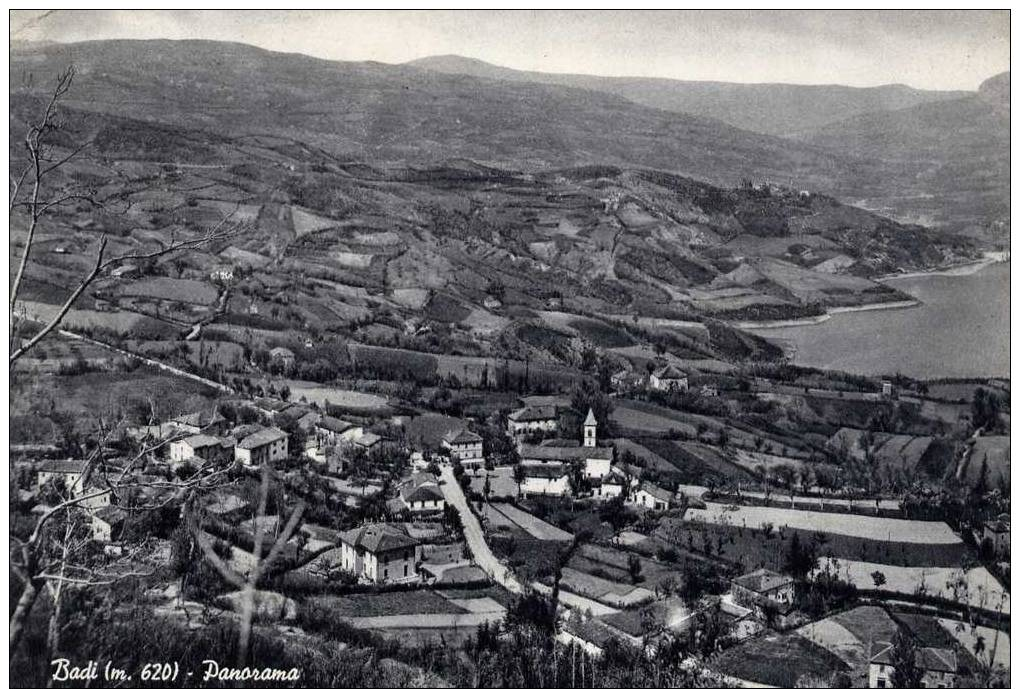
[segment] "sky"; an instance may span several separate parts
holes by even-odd
[[[835,83],[861,87],[898,82],[918,88],[972,90],[988,77],[1009,69],[1009,11],[626,11],[322,11],[11,11],[11,38],[22,40],[53,40],[63,42],[111,38],[197,38],[238,41],[277,51],[302,53],[327,59],[399,63],[430,55],[457,54],[512,68],[538,71],[742,82]]]

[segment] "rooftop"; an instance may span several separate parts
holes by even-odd
[[[336,433],[342,433],[354,427],[354,425],[350,423],[334,417],[328,416],[322,416],[316,423],[316,427],[321,428]]]
[[[539,406],[527,406],[512,412],[508,416],[509,419],[516,422],[543,421],[557,419],[557,410],[555,406],[547,405]]]
[[[668,364],[654,370],[652,375],[661,380],[678,380],[687,378],[687,374],[680,370],[672,364]]]
[[[473,444],[482,442],[482,437],[472,431],[464,429],[450,431],[446,434],[443,439],[446,443],[453,445],[460,444]]]
[[[81,460],[50,460],[42,462],[38,465],[39,472],[56,473],[82,473],[88,462]]]
[[[543,445],[530,445],[526,444],[521,447],[519,451],[521,458],[540,461],[582,461],[588,459],[596,459],[613,460],[613,449],[609,447],[582,447],[576,446],[566,447]]]
[[[915,662],[918,668],[929,671],[955,673],[958,669],[957,656],[955,650],[930,647],[916,648],[915,655]],[[886,642],[878,642],[872,648],[878,651],[871,656],[871,663],[887,665],[894,665],[894,644]]]
[[[394,526],[388,524],[379,523],[365,525],[340,533],[340,540],[356,548],[360,548],[373,553],[380,553],[404,548],[417,546],[419,542]]]
[[[286,438],[288,434],[274,427],[267,428],[263,427],[254,432],[244,436],[237,446],[242,449],[255,449],[280,440]]]
[[[758,593],[764,593],[786,585],[792,584],[794,580],[790,576],[778,573],[768,569],[762,568],[741,576],[733,580],[734,584]]]

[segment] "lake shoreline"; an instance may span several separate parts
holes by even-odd
[[[931,269],[900,273],[893,273],[873,278],[877,282],[886,282],[910,278],[936,276],[956,277],[973,275],[991,264],[1009,262],[1009,251],[989,251],[983,253],[981,258]]]
[[[866,304],[854,306],[841,306],[828,308],[825,313],[817,316],[793,319],[766,321],[746,321],[736,322],[731,325],[746,330],[760,330],[821,324],[831,319],[834,314],[881,310],[912,308],[923,305],[921,301],[914,299],[904,300]]]
[[[802,326],[817,325],[827,322],[835,314],[877,310],[913,308],[924,304],[918,299],[909,299],[853,306],[839,306],[828,308],[824,314],[808,317],[766,321],[738,321],[730,324],[744,330],[763,330]],[[875,278],[876,282],[883,283],[903,279],[925,277],[965,277],[974,275],[989,266],[1010,261],[1009,252],[1003,251],[984,252],[982,258],[929,270],[890,274]]]

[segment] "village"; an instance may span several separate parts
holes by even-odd
[[[278,575],[259,607],[261,624],[295,626],[301,605],[323,606],[352,627],[415,646],[463,642],[482,628],[500,624],[515,597],[529,594],[558,600],[556,639],[598,658],[615,644],[649,652],[661,639],[682,639],[706,677],[749,686],[786,686],[805,681],[876,687],[892,686],[893,654],[913,648],[926,686],[961,686],[991,675],[1008,655],[1009,595],[1000,578],[1009,571],[1009,514],[956,531],[898,500],[841,489],[826,478],[820,463],[809,473],[788,468],[814,459],[815,451],[769,448],[726,427],[695,429],[695,441],[683,441],[680,420],[653,442],[627,433],[621,414],[643,397],[717,404],[734,395],[812,394],[824,399],[850,399],[920,413],[925,402],[883,380],[870,392],[814,390],[758,379],[743,394],[727,379],[690,374],[670,362],[611,375],[610,393],[588,392],[591,405],[564,395],[524,396],[514,408],[465,419],[431,412],[378,418],[357,417],[336,407],[270,397],[224,396],[209,408],[122,429],[98,461],[44,458],[53,448],[21,447],[19,503],[40,516],[62,500],[74,500],[102,559],[122,568],[125,559],[147,563],[159,583],[146,592],[158,614],[176,618],[208,607],[238,611],[239,598],[214,582],[189,580],[191,573],[216,574],[194,562],[182,562],[176,542],[188,528],[240,576],[248,575],[272,549]],[[935,441],[841,428],[822,447],[847,462],[912,443],[916,462],[935,452]],[[199,493],[198,504],[177,505],[174,492],[202,476],[214,477]],[[280,371],[293,366],[291,351],[281,347],[268,355]],[[295,500],[308,505],[299,524],[289,524],[286,513]],[[270,505],[259,503],[259,479],[272,482]],[[139,505],[163,504],[160,520]],[[777,654],[790,662],[777,666],[763,661]],[[923,572],[920,587],[907,572]]]

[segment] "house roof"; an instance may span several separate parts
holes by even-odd
[[[558,479],[567,474],[567,466],[556,461],[551,463],[526,463],[522,464],[525,477],[537,478]]]
[[[954,650],[941,648],[923,647],[915,650],[915,662],[918,668],[928,671],[956,673],[958,669],[957,655]],[[894,665],[893,655],[894,644],[887,642],[877,642],[871,650],[878,650],[871,657],[871,663],[887,665]]]
[[[205,447],[222,445],[221,439],[217,437],[205,434],[196,434],[177,442],[182,442],[188,445],[194,449],[199,449]]]
[[[558,415],[556,407],[549,405],[541,405],[537,406],[527,406],[512,412],[508,415],[509,419],[516,422],[524,422],[537,421],[556,420]]]
[[[216,408],[212,410],[202,411],[183,414],[172,419],[172,422],[201,428],[216,423],[226,421]]]
[[[993,520],[985,523],[985,528],[995,533],[1010,533],[1010,523],[1002,520]]]
[[[414,502],[444,500],[443,494],[441,490],[438,486],[429,484],[416,486],[412,484],[407,484],[400,489],[401,496],[405,502]]]
[[[98,519],[108,524],[113,525],[121,523],[125,520],[126,516],[125,511],[114,505],[109,505],[92,514],[94,519]]]
[[[290,349],[283,347],[275,347],[269,351],[270,356],[275,358],[277,357],[290,358],[294,358],[294,353]]]
[[[519,453],[522,459],[542,461],[582,461],[588,459],[604,459],[613,460],[613,447],[587,447],[571,446],[567,447],[544,445],[535,445],[525,444],[520,448]]]
[[[354,425],[350,423],[334,417],[328,416],[323,416],[315,423],[316,427],[336,433],[342,433],[354,427]]]
[[[245,436],[236,446],[242,449],[255,449],[280,440],[287,437],[288,434],[274,427],[267,428],[262,427],[258,430]]]
[[[264,410],[272,412],[281,412],[293,406],[293,403],[271,398],[263,398],[256,400],[255,405]]]
[[[594,415],[592,408],[589,408],[588,412],[584,421],[584,425],[587,426],[593,425],[597,425],[597,421]]]
[[[83,460],[49,460],[39,463],[38,468],[39,472],[56,473],[82,473],[88,463]]]
[[[653,483],[646,481],[641,484],[641,485],[637,492],[646,492],[654,498],[668,503],[672,501],[674,493]]]
[[[338,543],[341,535],[339,531],[313,524],[305,524],[301,526],[300,530],[305,533],[313,540],[322,541],[333,543]]]
[[[367,432],[360,437],[354,440],[354,443],[362,447],[370,448],[382,440],[382,437],[373,433]]]
[[[736,578],[733,583],[758,593],[764,593],[794,582],[793,578],[787,575],[781,574],[765,568],[762,568]]]
[[[678,380],[687,378],[687,374],[680,370],[672,364],[667,364],[654,370],[652,375],[661,380]]]
[[[462,444],[473,444],[483,441],[481,436],[467,429],[462,429],[458,430],[453,430],[444,435],[443,441],[451,445]]]
[[[392,525],[378,523],[365,525],[340,533],[340,540],[356,548],[360,548],[373,553],[380,553],[419,545],[419,541],[409,536]]]

